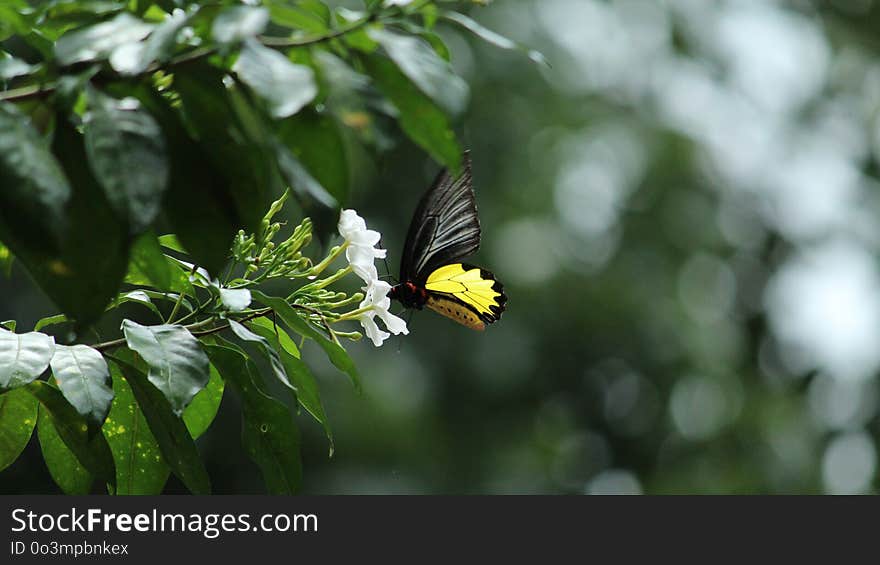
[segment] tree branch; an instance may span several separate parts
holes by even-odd
[[[378,18],[374,13],[347,26],[323,35],[298,39],[260,36],[258,40],[267,47],[278,49],[307,46],[317,44],[337,38],[362,28]],[[218,52],[219,46],[198,48],[173,58],[166,63],[151,65],[141,73],[130,75],[120,75],[116,73],[111,73],[122,79],[136,79],[151,75],[160,70],[170,70],[208,57]],[[54,92],[57,88],[53,83],[44,85],[30,85],[0,92],[0,102],[17,102],[46,96]]]
[[[182,326],[189,331],[195,337],[201,337],[219,332],[229,328],[228,323],[212,328],[202,330],[200,329],[214,322],[214,317],[190,325]],[[125,337],[114,340],[95,344],[90,346],[91,348],[101,352],[127,344]],[[265,308],[252,313],[237,321],[241,323],[246,322],[252,319],[264,316],[272,312],[272,308]]]

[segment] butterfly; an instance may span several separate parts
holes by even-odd
[[[469,154],[465,152],[462,173],[454,178],[447,169],[441,171],[434,182],[421,199],[409,227],[401,261],[399,283],[392,287],[388,295],[408,308],[422,309],[426,307],[473,330],[484,330],[486,325],[499,320],[507,302],[502,285],[491,272],[459,261],[479,250],[481,231],[472,183],[471,163]]]

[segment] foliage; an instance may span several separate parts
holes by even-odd
[[[522,49],[452,9],[480,2],[367,1],[360,10],[333,8],[317,0],[267,0],[263,2],[143,0],[92,2],[14,0],[0,8],[0,241],[0,271],[8,273],[14,257],[62,312],[39,321],[32,332],[17,332],[13,322],[0,331],[0,470],[13,463],[37,428],[40,445],[53,480],[66,492],[159,493],[171,472],[193,493],[210,493],[210,481],[194,440],[208,429],[228,388],[239,396],[242,408],[242,443],[273,493],[295,493],[302,479],[298,428],[289,407],[274,397],[263,377],[272,378],[323,427],[332,446],[332,435],[315,378],[299,351],[302,340],[314,340],[334,365],[359,385],[359,374],[342,343],[362,336],[339,325],[358,320],[372,305],[356,305],[365,297],[330,288],[353,271],[351,265],[325,275],[350,244],[334,245],[322,259],[311,239],[327,241],[349,193],[353,155],[376,155],[387,147],[394,124],[443,165],[458,170],[462,152],[452,126],[467,105],[468,85],[451,71],[447,48],[432,30],[442,16],[501,48]],[[121,337],[96,343],[89,335],[97,322],[121,318]],[[299,221],[275,220],[280,213]]]

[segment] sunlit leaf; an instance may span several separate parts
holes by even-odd
[[[153,494],[160,494],[168,478],[170,471],[162,456],[156,439],[153,435],[127,381],[117,367],[111,363],[114,397],[110,412],[102,428],[102,432],[112,452],[115,464],[116,476],[116,494],[144,495]]]
[[[324,351],[331,363],[349,376],[355,388],[359,391],[361,387],[358,371],[353,361],[343,347],[323,335],[305,320],[297,314],[296,310],[286,302],[283,298],[270,296],[256,290],[251,290],[254,299],[272,308],[285,324],[293,331],[303,336],[314,340]]]
[[[130,320],[124,320],[122,326],[128,346],[139,354],[149,366],[148,379],[168,400],[175,413],[180,415],[195,395],[207,385],[210,376],[208,360],[197,339],[182,326],[170,325],[144,326]]]
[[[53,316],[47,316],[44,318],[40,318],[34,326],[34,331],[37,332],[48,326],[53,326],[66,323],[70,321],[64,314],[56,314]]]
[[[282,54],[265,46],[254,40],[247,40],[232,70],[265,101],[272,116],[276,118],[284,118],[295,114],[316,97],[317,91],[313,71],[307,66],[294,64]]]
[[[211,378],[206,386],[195,396],[183,412],[183,420],[190,435],[195,439],[207,431],[220,409],[220,404],[223,400],[223,392],[227,385],[216,369],[212,364],[211,369]]]
[[[12,464],[19,456],[28,444],[37,421],[38,401],[25,389],[16,389],[0,394],[0,471]]]
[[[56,429],[53,421],[47,412],[41,410],[39,414],[37,432],[42,454],[49,473],[53,480],[65,494],[78,495],[88,494],[95,478],[80,462],[64,442]]]
[[[50,364],[55,381],[65,397],[80,414],[101,423],[107,415],[113,396],[113,392],[109,385],[109,370],[101,353],[83,344],[68,346],[57,344]]]
[[[71,451],[82,466],[98,478],[111,482],[115,481],[112,455],[103,436],[99,433],[90,433],[90,425],[66,400],[60,391],[44,381],[34,381],[25,388],[40,402],[40,411],[51,417],[53,426],[66,447]]]
[[[174,50],[176,37],[189,20],[189,16],[181,10],[175,10],[156,26],[146,41],[127,44],[132,46],[126,54],[119,49],[115,50],[111,59],[111,63],[116,71],[122,74],[138,74],[144,72],[154,61],[166,61]]]
[[[546,66],[550,66],[543,54],[536,50],[530,49],[503,36],[483,26],[466,15],[456,12],[446,12],[441,16],[445,19],[459,25],[483,40],[493,45],[502,49],[519,51],[526,54],[533,62]]]
[[[19,334],[0,328],[0,389],[20,387],[33,381],[43,373],[48,367],[56,348],[53,338],[42,333],[34,332]]]
[[[439,162],[454,171],[460,170],[462,152],[446,115],[405,76],[392,61],[384,57],[374,55],[366,58],[365,63],[367,70],[382,91],[399,111],[399,120],[401,127],[408,136]]]
[[[228,44],[248,39],[262,32],[269,20],[269,11],[263,8],[248,6],[235,6],[222,11],[214,21],[212,28],[212,36],[219,43]]]
[[[125,44],[141,40],[149,34],[153,26],[142,21],[128,13],[122,13],[111,20],[66,33],[55,44],[55,53],[58,64],[67,65],[106,58],[111,54],[113,50]]]
[[[144,373],[133,365],[114,356],[111,366],[117,365],[130,386],[138,405],[141,409],[150,429],[158,444],[163,458],[173,472],[193,494],[210,494],[210,480],[194,442],[182,419],[175,414],[168,402],[159,389],[152,385]]]
[[[414,85],[449,115],[456,116],[462,113],[468,101],[469,90],[466,82],[455,74],[450,64],[439,56],[428,44],[417,38],[400,34],[384,29],[370,30],[369,35],[385,49],[391,59]]]

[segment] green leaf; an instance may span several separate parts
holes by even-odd
[[[153,26],[142,21],[127,13],[122,13],[111,20],[93,25],[89,27],[66,33],[55,42],[55,53],[57,61],[60,65],[65,66],[87,61],[103,59],[110,55],[114,50],[125,44],[142,40],[149,34]]]
[[[50,364],[56,383],[65,397],[80,415],[91,418],[97,422],[103,422],[110,408],[113,396],[112,389],[108,385],[109,371],[102,355],[97,350],[82,344],[67,346],[59,344],[55,346],[55,352]]]
[[[159,245],[161,246],[180,253],[187,253],[186,249],[182,245],[175,234],[165,234],[158,237]]]
[[[6,81],[21,76],[29,74],[37,68],[35,65],[31,65],[20,59],[13,57],[8,57],[6,58],[0,58],[0,80]]]
[[[17,328],[17,321],[15,320],[7,320],[0,322],[0,326],[14,333]]]
[[[281,319],[290,329],[303,336],[314,340],[324,351],[333,365],[349,376],[357,391],[361,390],[359,375],[356,367],[352,359],[341,345],[329,339],[323,335],[297,314],[296,310],[288,304],[286,300],[280,297],[269,296],[257,290],[250,291],[254,299],[272,308]]]
[[[65,494],[76,495],[82,495],[89,494],[95,478],[79,461],[70,449],[65,444],[56,428],[50,415],[45,410],[39,410],[37,433],[43,457],[47,468],[53,480]]]
[[[132,233],[139,234],[148,228],[160,211],[163,195],[167,187],[169,168],[165,142],[159,127],[150,114],[142,109],[139,100],[130,97],[120,100],[107,96],[94,89],[88,89],[89,110],[84,123],[86,150],[93,173],[104,190],[109,202],[119,217],[128,222]]]
[[[158,308],[144,291],[136,290],[118,295],[107,308],[108,311],[117,308],[123,304],[132,303],[142,305],[149,309],[161,319],[163,318]]]
[[[503,36],[483,26],[466,15],[456,12],[446,12],[441,15],[444,19],[457,24],[481,39],[497,47],[507,50],[515,50],[524,53],[534,62],[549,67],[549,64],[543,54],[536,50],[530,49]]]
[[[65,399],[61,392],[44,381],[36,381],[29,384],[26,389],[40,402],[40,411],[51,417],[52,424],[65,445],[74,455],[82,466],[98,478],[111,482],[115,480],[112,455],[101,433],[90,433],[90,428],[87,422]]]
[[[242,399],[242,443],[249,456],[261,469],[269,494],[292,494],[299,488],[302,478],[299,431],[288,408],[262,391],[259,382],[259,376],[253,364],[242,354],[231,348],[215,345],[207,345],[206,349],[213,364],[227,382],[231,383]]]
[[[125,275],[130,241],[126,224],[116,216],[100,186],[89,169],[83,137],[68,120],[68,116],[59,111],[55,120],[55,137],[52,147],[73,186],[73,197],[67,208],[68,225],[59,252],[48,257],[32,254],[23,255],[14,249],[18,258],[26,265],[31,274],[62,311],[77,322],[80,327],[85,327],[103,314],[106,305],[116,295]]]
[[[37,321],[34,327],[33,331],[38,332],[42,329],[48,326],[61,324],[65,323],[69,321],[67,317],[63,314],[59,314],[42,318]]]
[[[148,379],[168,400],[175,413],[179,416],[195,395],[207,385],[210,377],[208,359],[201,347],[199,341],[182,326],[172,325],[143,326],[126,318],[121,326],[129,347],[140,355],[149,366]]]
[[[230,319],[229,324],[231,330],[240,340],[256,343],[267,358],[274,375],[283,385],[293,392],[296,392],[289,380],[279,354],[267,339],[250,331],[242,324]]]
[[[462,152],[445,114],[428,98],[397,68],[393,62],[384,57],[374,55],[364,59],[365,67],[378,86],[399,111],[399,120],[401,127],[411,139],[427,151],[433,158],[453,171],[460,171]]]
[[[162,456],[172,471],[193,494],[210,494],[210,479],[193,440],[183,421],[172,411],[171,407],[159,389],[152,385],[148,379],[140,369],[114,356],[111,365],[116,364],[130,386],[136,400],[142,411],[147,423],[159,446]]]
[[[182,225],[173,217],[175,231],[186,248],[195,255],[195,244],[204,247],[203,240],[219,228],[204,225],[206,211],[213,216],[210,207],[213,202],[204,203],[202,199],[208,199],[232,212],[229,222],[218,219],[227,236],[222,239],[212,238],[211,243],[221,255],[213,268],[196,256],[196,263],[212,272],[217,272],[225,263],[233,236],[240,229],[253,233],[257,232],[263,215],[276,195],[281,193],[281,185],[270,143],[256,114],[239,89],[223,85],[223,73],[207,65],[197,65],[188,67],[188,72],[175,76],[175,87],[180,95],[184,109],[199,141],[196,148],[204,152],[202,159],[207,161],[199,167],[185,173],[193,175],[189,182],[171,191],[186,190],[191,197],[178,204],[169,200],[166,211],[185,203],[195,209],[189,212],[190,223],[206,228],[197,235],[190,225]],[[206,185],[218,193],[200,197],[192,185]],[[184,155],[192,153],[192,149],[184,148]]]
[[[112,452],[116,470],[116,494],[127,495],[152,495],[161,493],[169,475],[170,471],[162,456],[157,440],[153,434],[128,382],[115,364],[111,363],[114,397],[110,412],[102,428],[103,433]]]
[[[0,389],[6,389],[20,387],[33,381],[41,375],[48,367],[56,348],[53,338],[42,333],[34,332],[19,334],[0,328]]]
[[[14,256],[9,249],[0,241],[0,270],[8,279],[11,275],[11,271],[14,260]]]
[[[46,142],[30,124],[28,119],[10,104],[0,102],[0,187],[0,230],[5,244],[14,249],[20,240],[27,240],[28,244],[40,250],[55,250],[63,238],[66,221],[66,208],[71,196],[71,189],[59,164],[50,152]]]
[[[284,55],[253,40],[247,40],[232,70],[236,75],[265,101],[272,116],[276,118],[285,118],[297,113],[307,104],[313,100],[318,92],[313,71],[307,66],[294,64]]]
[[[333,437],[321,399],[317,382],[307,365],[300,358],[299,352],[289,335],[282,329],[277,327],[268,318],[258,318],[249,322],[253,331],[267,340],[278,353],[292,384],[292,389],[299,404],[321,424],[330,443],[330,453],[333,453]]]
[[[275,23],[285,27],[316,33],[322,33],[329,30],[329,11],[316,9],[315,4],[321,4],[317,2],[298,2],[295,6],[284,0],[268,0],[267,4],[270,12],[271,20]]]
[[[449,115],[454,116],[461,114],[467,105],[469,90],[466,82],[455,74],[449,62],[443,59],[425,42],[417,38],[403,35],[383,29],[373,29],[369,31],[370,37],[379,43],[402,72],[420,91],[432,100]]]
[[[227,9],[220,13],[214,21],[211,32],[214,39],[220,44],[230,44],[250,38],[262,32],[268,23],[269,19],[269,11],[263,8],[246,6],[236,6]]]
[[[184,410],[183,419],[191,436],[195,439],[201,436],[210,426],[217,414],[222,401],[226,384],[214,366],[210,366],[210,379],[206,387],[195,396],[189,406]]]
[[[283,176],[292,189],[295,197],[306,215],[313,216],[320,215],[329,210],[336,211],[339,207],[339,203],[310,173],[285,145],[279,142],[276,146],[276,155],[279,168]]]
[[[17,389],[0,394],[0,471],[12,464],[19,456],[27,445],[37,422],[38,402],[26,389]]]
[[[154,233],[148,231],[138,237],[131,248],[130,261],[125,282],[139,286],[149,286],[160,290],[186,294],[194,297],[194,291],[187,275],[177,264],[163,253],[161,246]]]
[[[320,114],[312,110],[306,110],[281,122],[278,127],[278,137],[297,159],[311,174],[339,203],[348,201],[350,180],[348,160],[343,137],[338,124],[332,117],[326,114]],[[293,181],[288,178],[293,186]]]
[[[176,46],[176,37],[189,20],[189,16],[181,11],[175,10],[164,19],[152,32],[147,40],[142,43],[129,43],[126,48],[115,50],[110,62],[118,73],[134,75],[142,73],[155,61],[164,62],[172,55]]]

